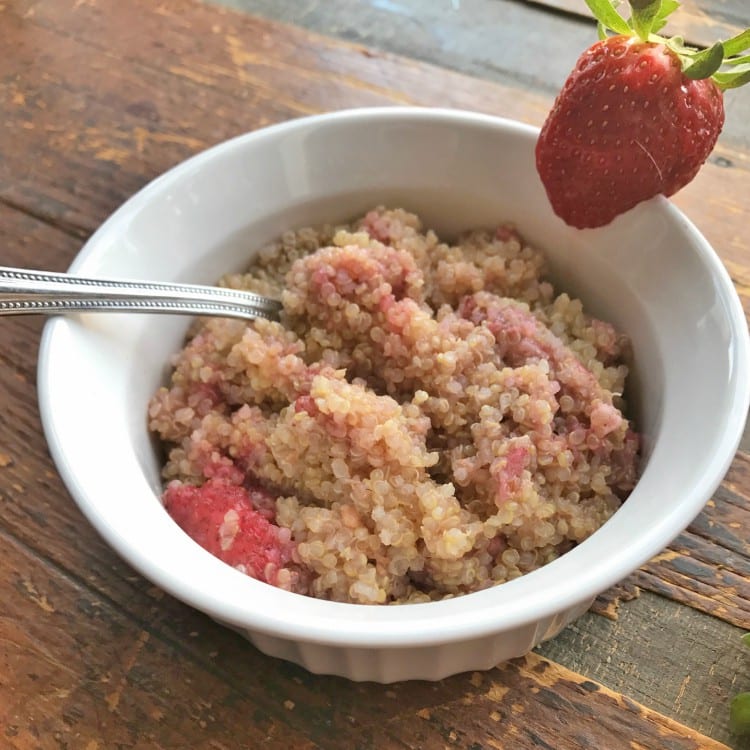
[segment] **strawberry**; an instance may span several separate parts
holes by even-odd
[[[678,6],[676,0],[631,0],[632,14],[628,22],[617,13],[611,0],[585,0],[599,20],[601,39],[583,53],[569,76],[543,126],[536,145],[536,166],[554,211],[568,224],[580,228],[603,226],[637,204],[659,194],[670,196],[691,181],[711,153],[724,124],[723,89],[738,86],[750,80],[750,56],[739,55],[750,45],[750,30],[704,51],[686,47],[679,38],[669,39],[657,35],[668,14]],[[719,71],[725,65],[731,68],[730,72]],[[608,37],[607,30],[617,34]]]

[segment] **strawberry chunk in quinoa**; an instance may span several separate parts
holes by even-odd
[[[251,490],[220,480],[210,480],[200,487],[173,481],[167,486],[163,498],[166,510],[179,526],[197,543],[220,560],[257,579],[278,586],[290,581],[289,570],[282,576],[285,566],[292,562],[294,547],[289,529],[281,529],[268,519],[268,509],[272,502],[270,495],[258,487]]]

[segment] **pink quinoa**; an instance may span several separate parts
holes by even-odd
[[[629,341],[609,324],[586,315],[579,301],[555,292],[544,276],[544,257],[509,224],[465,234],[452,244],[441,240],[406,210],[377,208],[350,225],[290,231],[256,255],[247,273],[227,276],[220,283],[272,295],[283,301],[282,321],[199,320],[175,361],[170,384],[156,392],[149,406],[149,425],[166,446],[164,506],[186,533],[214,555],[248,575],[301,594],[353,603],[397,603],[435,600],[471,592],[507,581],[548,563],[591,535],[615,512],[635,485],[639,440],[622,409]]]

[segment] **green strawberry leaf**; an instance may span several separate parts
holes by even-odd
[[[732,700],[730,706],[730,728],[736,734],[740,735],[750,732],[750,691],[736,695]]]
[[[746,63],[737,66],[730,71],[724,72],[716,72],[711,76],[713,81],[723,90],[740,87],[750,81],[750,63]]]
[[[689,62],[683,69],[683,74],[687,77],[693,79],[705,79],[717,72],[723,63],[725,54],[722,42],[716,42],[712,47],[690,55]]]
[[[748,63],[750,62],[750,54],[747,55],[734,57],[724,59],[724,64],[732,66],[737,65]]]
[[[661,7],[661,0],[629,0],[632,9],[632,13],[630,23],[633,29],[642,40],[647,41],[651,32]]]
[[[726,56],[731,57],[740,53],[750,48],[750,29],[747,29],[739,34],[723,42],[725,53]]]
[[[584,0],[598,22],[606,28],[610,29],[618,34],[630,35],[631,31],[630,27],[625,20],[616,10],[613,0]]]
[[[747,632],[749,633],[745,633],[741,638],[741,641],[748,647],[750,647],[750,632]]]
[[[666,25],[668,16],[678,8],[681,6],[679,0],[662,0],[660,8],[654,19],[651,31],[653,33],[657,33]]]

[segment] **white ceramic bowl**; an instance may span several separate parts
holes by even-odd
[[[153,182],[120,208],[87,243],[70,270],[78,274],[211,283],[221,274],[245,266],[249,252],[291,227],[349,219],[380,202],[410,208],[443,234],[511,219],[530,242],[546,250],[558,286],[583,299],[589,311],[613,322],[633,338],[636,366],[631,381],[631,399],[645,442],[643,474],[634,492],[610,521],[583,544],[542,569],[492,589],[437,603],[377,607],[320,601],[279,590],[245,576],[206,553],[174,524],[160,504],[160,465],[146,427],[146,401],[166,376],[168,356],[179,348],[188,320],[175,316],[94,314],[53,319],[44,332],[39,365],[39,396],[46,435],[59,472],[84,515],[123,558],[164,590],[246,635],[263,652],[299,663],[312,671],[385,682],[414,678],[438,679],[457,672],[487,668],[529,650],[586,610],[595,596],[657,554],[697,515],[724,475],[736,449],[748,408],[748,336],[744,315],[729,278],[716,255],[692,224],[664,198],[645,203],[601,230],[575,231],[553,216],[534,168],[535,129],[518,123],[458,111],[388,108],[342,112],[292,121],[233,139],[185,162]]]

